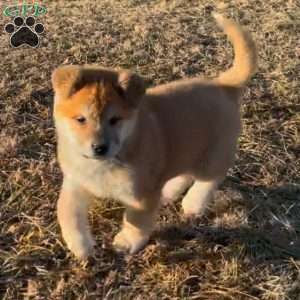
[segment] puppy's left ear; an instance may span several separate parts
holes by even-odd
[[[142,97],[145,93],[145,83],[143,79],[139,76],[136,74],[132,73],[128,71],[122,71],[119,73],[118,80],[118,85],[120,89],[121,94],[129,107],[133,108],[137,107]]]
[[[68,65],[66,66],[61,66],[56,69],[52,74],[51,81],[52,81],[52,85],[56,95],[60,98],[68,98],[72,93],[76,91],[76,83],[80,82],[81,74],[82,76],[81,68],[80,66],[72,65]]]

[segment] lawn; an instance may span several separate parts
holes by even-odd
[[[300,300],[300,101],[299,97],[300,83],[300,2],[295,0],[186,1],[182,0],[148,1],[136,0],[124,1],[53,0],[44,2],[48,12],[38,20],[46,26],[38,49],[26,47],[14,49],[9,46],[9,36],[1,30],[0,39],[0,239],[0,299],[125,299],[278,300]],[[56,159],[56,142],[52,116],[53,94],[50,79],[52,71],[61,64],[96,64],[101,66],[130,68],[145,77],[149,86],[182,78],[197,76],[214,76],[232,63],[232,48],[211,17],[211,11],[218,11],[237,20],[249,30],[256,41],[259,54],[259,70],[246,87],[242,106],[243,132],[240,138],[235,167],[230,170],[227,178],[217,191],[214,203],[210,206],[204,217],[188,222],[184,220],[179,202],[161,209],[156,231],[146,249],[133,256],[123,256],[114,252],[111,246],[112,239],[120,227],[123,208],[121,204],[111,199],[97,200],[98,206],[91,211],[90,222],[97,241],[97,252],[95,257],[85,264],[77,262],[63,243],[56,217],[56,203],[62,178]],[[12,20],[8,17],[0,16],[0,28]],[[15,1],[2,1],[3,6]]]

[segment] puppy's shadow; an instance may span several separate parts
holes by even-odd
[[[228,179],[219,193],[225,195],[230,202],[224,210],[216,212],[214,206],[203,218],[190,221],[184,221],[176,225],[171,225],[163,228],[155,234],[155,239],[168,251],[162,251],[161,259],[164,264],[173,264],[186,261],[197,261],[200,255],[207,256],[206,249],[221,249],[227,247],[233,256],[238,246],[243,249],[242,254],[247,261],[251,261],[254,264],[258,264],[263,261],[265,263],[279,264],[289,258],[300,259],[300,218],[299,220],[300,208],[299,198],[300,192],[300,186],[296,184],[292,184],[274,188],[268,188],[260,186],[256,187],[236,184]],[[235,209],[243,210],[247,221],[239,226],[216,225],[213,220]],[[224,199],[216,199],[215,207],[219,200],[224,202]]]

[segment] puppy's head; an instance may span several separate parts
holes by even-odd
[[[75,152],[80,155],[88,159],[97,159],[114,158],[119,152],[122,146],[133,130],[137,115],[137,110],[141,99],[145,91],[144,82],[140,77],[128,71],[116,71],[75,66],[67,66],[56,69],[52,76],[52,82],[55,94],[54,117],[59,139],[63,139],[69,151]]]

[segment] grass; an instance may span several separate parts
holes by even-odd
[[[42,38],[41,47],[37,49],[13,49],[8,46],[8,36],[4,33],[0,35],[0,75],[0,294],[1,299],[148,299],[268,300],[300,300],[300,143],[299,59],[300,5],[296,0],[185,1],[181,0],[163,1],[113,1],[45,1],[49,13],[39,20],[45,25],[46,31]],[[97,242],[97,254],[93,261],[83,265],[76,261],[63,245],[56,217],[55,207],[61,182],[61,175],[55,157],[55,135],[52,118],[53,93],[50,82],[51,71],[60,64],[81,64],[88,63],[106,66],[131,68],[147,78],[150,85],[200,75],[213,76],[231,64],[231,46],[216,26],[210,14],[213,9],[237,19],[252,32],[259,49],[259,69],[245,91],[243,105],[243,132],[240,138],[236,163],[216,195],[216,200],[203,218],[185,223],[178,203],[162,209],[155,233],[145,250],[134,256],[122,256],[115,254],[111,247],[112,239],[119,228],[123,208],[117,202],[103,201],[90,213],[90,220]],[[10,19],[2,17],[0,21],[1,29]]]

